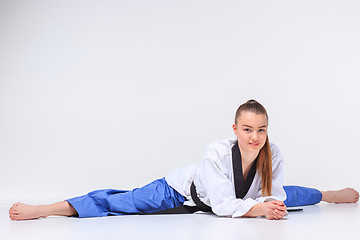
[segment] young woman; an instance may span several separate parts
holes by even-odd
[[[318,190],[296,186],[283,186],[283,158],[278,147],[269,142],[267,131],[268,125],[268,116],[264,107],[255,100],[249,100],[237,109],[233,126],[233,130],[237,138],[215,142],[208,147],[201,165],[190,166],[176,170],[164,178],[155,181],[141,188],[137,188],[131,191],[126,191],[109,189],[93,191],[86,195],[49,205],[29,205],[21,203],[16,203],[10,208],[9,212],[11,220],[19,220],[34,219],[51,215],[86,217],[96,217],[113,215],[161,213],[191,213],[199,210],[212,212],[219,216],[236,217],[249,217],[264,216],[268,219],[282,219],[286,213],[286,206],[296,206],[314,204],[321,201],[345,203],[346,202],[357,202],[359,198],[359,192],[349,188],[336,191],[319,192]]]

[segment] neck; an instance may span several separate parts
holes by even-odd
[[[248,165],[250,164],[255,160],[259,153],[259,151],[253,152],[249,152],[242,150],[240,146],[239,147],[241,155],[241,159],[243,164]]]

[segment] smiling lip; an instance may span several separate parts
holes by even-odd
[[[255,142],[251,143],[249,143],[252,147],[256,147],[259,146],[259,143]]]

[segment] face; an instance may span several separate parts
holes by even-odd
[[[237,124],[233,126],[233,131],[237,137],[240,149],[241,152],[254,153],[258,153],[265,143],[266,142],[267,134],[268,121],[267,120],[266,115],[253,113],[254,112],[243,111],[237,120]]]

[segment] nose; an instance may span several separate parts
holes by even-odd
[[[254,130],[251,136],[252,141],[257,142],[258,140],[258,133],[255,131]]]

